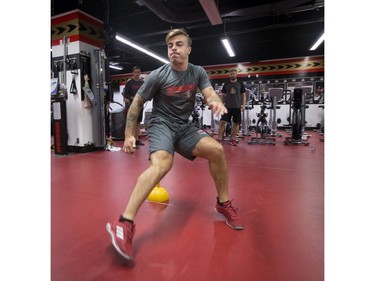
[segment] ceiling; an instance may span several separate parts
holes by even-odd
[[[122,71],[111,70],[111,74],[130,73],[133,66],[140,65],[143,71],[150,71],[162,65],[162,63],[128,47],[114,39],[116,33],[122,34],[162,56],[167,57],[167,49],[165,43],[165,36],[171,28],[183,27],[187,30],[193,41],[190,62],[203,66],[288,58],[319,55],[324,55],[324,43],[315,51],[308,50],[324,31],[324,0],[309,1],[303,0],[286,0],[282,1],[268,0],[212,0],[217,5],[223,24],[212,25],[198,0],[98,0],[94,1],[84,0],[51,0],[51,16],[57,15],[75,9],[79,9],[105,22],[106,52],[111,62],[117,63],[123,67]],[[228,56],[220,42],[220,38],[225,34],[229,37],[237,55],[232,58]]]

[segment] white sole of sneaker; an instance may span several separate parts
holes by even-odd
[[[225,223],[231,228],[235,230],[242,230],[245,228],[242,226],[234,226],[230,225],[224,215],[221,214],[216,208],[215,206],[214,209],[214,210],[225,218]]]
[[[115,242],[115,237],[111,229],[111,227],[110,223],[107,223],[106,225],[106,229],[109,234],[110,234],[111,238],[112,244],[118,253],[126,259],[130,261],[131,261],[135,258],[130,256],[129,256],[122,252]]]

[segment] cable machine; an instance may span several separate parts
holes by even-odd
[[[56,46],[54,52],[59,53],[61,47],[65,48],[63,57],[52,57],[53,78],[55,82],[57,78],[58,95],[51,96],[52,108],[52,119],[54,126],[54,142],[61,145],[55,145],[55,153],[58,154],[66,154],[69,152],[88,152],[97,149],[104,149],[106,145],[105,117],[105,96],[108,92],[108,88],[105,75],[107,67],[106,62],[107,59],[104,50],[95,48],[83,50],[75,54],[68,54],[68,48],[69,40],[64,36],[63,46]],[[59,131],[56,124],[60,124],[59,130],[64,129],[67,131],[59,135],[55,133]],[[67,148],[60,152],[56,151],[57,147],[64,147],[65,143]],[[57,118],[61,118],[59,122],[56,123]],[[72,46],[73,51],[76,48]]]
[[[301,87],[302,88],[295,88],[292,96],[290,105],[292,113],[291,124],[291,137],[285,137],[284,144],[289,145],[287,144],[300,145],[309,145],[309,142],[306,141],[308,137],[304,135],[305,121],[306,99],[306,93],[310,92],[310,89]]]
[[[60,78],[56,77],[51,77],[51,98],[52,120],[52,129],[54,142],[53,146],[55,154],[60,155],[68,155],[68,142],[67,121],[66,102],[67,98],[66,75],[66,66],[68,50],[68,41],[66,35],[63,38],[63,50],[64,52],[62,64],[62,72]]]
[[[270,115],[269,122],[271,131],[270,135],[274,137],[276,136],[281,137],[281,134],[278,132],[277,127],[278,123],[282,122],[281,121],[276,119],[276,115],[277,109],[280,109],[280,106],[277,105],[280,100],[282,99],[283,93],[283,89],[281,88],[270,88],[268,93],[271,100],[270,111]]]

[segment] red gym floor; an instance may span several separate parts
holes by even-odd
[[[139,173],[148,166],[148,150],[147,143],[132,155],[121,152],[100,151],[62,156],[51,154],[51,272],[53,281],[108,281],[112,280],[195,281],[225,280],[238,281],[324,281],[324,143],[319,141],[319,134],[310,130],[309,146],[287,146],[283,144],[284,137],[278,138],[275,146],[247,144],[248,136],[235,147],[224,144],[229,170],[230,194],[245,224],[245,231],[235,231],[226,226],[222,217],[213,210],[215,203],[215,189],[205,160],[197,159],[192,162],[176,155],[173,168],[160,184],[169,191],[169,206],[145,201],[136,218],[136,232],[133,243],[136,253],[134,266],[129,267],[112,247],[109,236],[105,228],[106,223],[118,217],[122,212]],[[123,142],[117,141],[116,145],[121,146]]]

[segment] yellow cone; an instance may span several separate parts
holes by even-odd
[[[160,186],[160,183],[157,183],[157,184],[152,190],[148,196],[148,200],[154,202],[166,202],[169,200],[169,196],[167,190]]]

